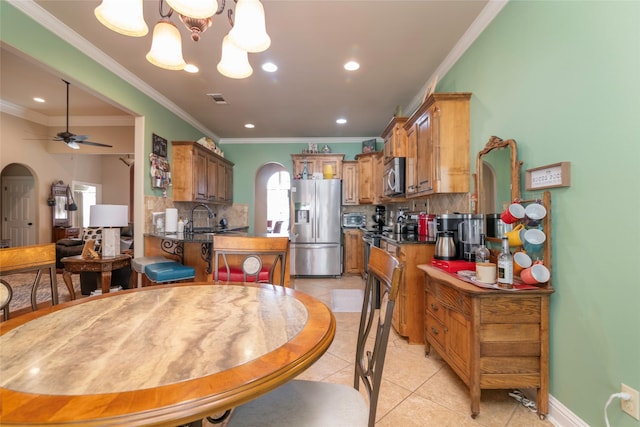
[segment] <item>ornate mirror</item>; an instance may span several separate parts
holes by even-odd
[[[478,178],[478,213],[487,214],[500,213],[506,205],[521,197],[520,188],[520,171],[522,162],[518,161],[516,141],[512,139],[504,140],[493,135],[487,143],[484,149],[478,153],[476,170]]]
[[[70,226],[70,219],[68,207],[69,200],[68,197],[69,193],[68,188],[61,180],[52,184],[51,189],[51,195],[47,202],[52,207],[53,227],[66,227]]]

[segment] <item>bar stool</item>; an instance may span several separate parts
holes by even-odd
[[[138,283],[138,274],[142,275],[141,287],[144,287],[159,283],[165,283],[193,279],[195,276],[195,269],[192,267],[185,266],[174,260],[161,256],[148,256],[146,257],[140,257],[132,259],[131,264],[132,271],[130,288],[136,288]]]

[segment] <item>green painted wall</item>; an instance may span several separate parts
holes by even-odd
[[[640,1],[511,1],[438,85],[437,91],[469,91],[473,93],[471,108],[471,152],[479,152],[491,135],[516,139],[524,170],[562,161],[571,161],[571,187],[552,190],[553,254],[553,280],[556,291],[551,300],[551,364],[550,387],[553,396],[591,426],[604,426],[603,409],[609,394],[619,391],[621,381],[640,391],[640,281],[637,270],[640,260],[640,192],[637,188],[640,178]],[[617,400],[608,409],[610,424],[619,427],[639,426],[639,422],[621,412]]]
[[[234,163],[234,203],[249,204],[249,225],[253,227],[254,213],[253,201],[254,197],[254,181],[258,168],[269,162],[280,163],[292,173],[293,169],[291,154],[303,153],[303,149],[307,148],[307,144],[295,143],[279,143],[262,144],[256,143],[246,144],[222,143],[221,147],[225,153],[225,157]],[[353,160],[355,155],[362,152],[362,143],[329,143],[332,153],[345,154],[344,160]],[[380,141],[377,145],[378,150],[383,149]],[[323,144],[317,146],[322,149]]]

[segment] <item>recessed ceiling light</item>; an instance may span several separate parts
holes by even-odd
[[[348,71],[354,71],[359,69],[360,68],[360,64],[354,61],[349,61],[344,65],[344,69]]]
[[[277,71],[278,67],[274,64],[275,63],[267,62],[262,65],[262,69],[266,72],[273,72]]]
[[[42,98],[38,97],[34,97],[33,100],[36,102],[40,103],[44,103],[46,101]]]
[[[189,73],[195,73],[199,72],[199,68],[193,64],[188,64],[184,67],[184,71],[185,71]]]
[[[348,121],[344,118],[340,118],[336,120],[336,123],[339,124],[346,124],[347,122]]]
[[[247,123],[243,126],[246,128],[251,129],[255,128],[255,125],[251,123]]]

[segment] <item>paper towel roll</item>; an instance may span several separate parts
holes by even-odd
[[[165,226],[166,232],[177,232],[178,222],[178,210],[175,208],[167,208],[165,211]]]

